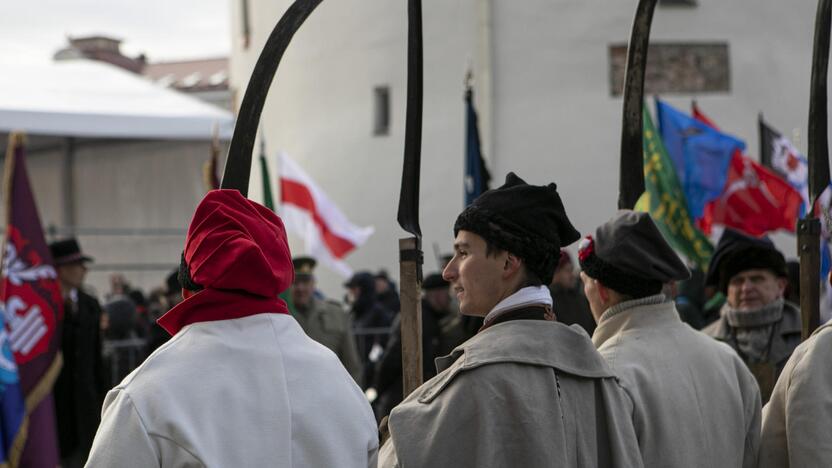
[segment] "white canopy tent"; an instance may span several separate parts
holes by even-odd
[[[234,118],[230,112],[203,102],[179,92],[162,87],[134,74],[109,64],[80,59],[60,62],[17,64],[0,61],[0,133],[20,130],[29,134],[89,138],[207,140],[212,138],[214,126],[218,126],[220,139],[228,140],[233,132]]]

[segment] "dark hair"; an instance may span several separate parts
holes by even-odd
[[[189,269],[184,256],[184,251],[181,256],[180,264],[177,277],[179,283],[182,288],[192,292],[197,292],[202,290],[205,288],[203,286],[195,282],[191,277]]]
[[[537,274],[530,269],[525,259],[523,259],[516,254],[509,252],[512,254],[523,260],[523,265],[525,272],[523,281],[519,288],[542,286],[543,282]],[[486,245],[486,257],[496,256],[500,252],[505,250],[498,247],[484,238]]]

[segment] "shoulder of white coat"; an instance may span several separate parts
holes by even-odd
[[[790,358],[783,372],[789,374],[788,379],[794,379],[796,375],[805,374],[810,374],[815,375],[824,371],[831,372],[828,361],[829,357],[832,353],[832,324],[827,324],[817,330],[806,340],[797,347]]]

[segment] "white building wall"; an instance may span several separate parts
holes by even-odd
[[[452,224],[461,207],[464,135],[463,79],[468,62],[475,71],[475,90],[486,156],[497,187],[511,169],[531,183],[557,182],[568,212],[579,231],[589,232],[611,215],[616,206],[622,99],[609,94],[608,45],[627,42],[636,4],[635,0],[432,0],[423,2],[425,71],[421,216],[427,272],[434,270],[433,243],[446,253],[452,245]],[[403,149],[406,90],[406,1],[363,0],[323,2],[297,34],[285,56],[265,107],[262,123],[273,164],[278,150],[286,150],[329,194],[356,224],[376,226],[376,234],[347,260],[356,270],[385,268],[397,275],[397,238],[405,235],[396,222]],[[768,0],[700,0],[695,7],[657,7],[651,40],[666,42],[728,42],[731,79],[730,92],[663,96],[672,104],[687,110],[692,97],[724,129],[745,139],[751,156],[758,155],[757,112],[764,111],[767,121],[791,137],[794,128],[803,136],[797,144],[805,150],[815,3]],[[241,49],[240,0],[232,1],[232,33],[231,82],[239,102],[260,49],[289,1],[249,0],[252,42],[248,50]],[[389,136],[373,137],[373,87],[390,85],[392,102],[392,128]],[[320,285],[326,293],[339,298],[341,278],[320,270]],[[252,167],[251,197],[260,197],[259,166]],[[795,255],[793,236],[776,236],[789,257]],[[290,238],[295,253],[303,251],[298,239]]]

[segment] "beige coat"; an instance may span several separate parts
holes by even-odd
[[[296,310],[293,315],[309,337],[325,346],[334,352],[355,381],[360,383],[362,368],[352,330],[352,325],[349,314],[344,311],[336,304],[318,299],[312,298],[309,308],[305,311]]]
[[[761,414],[760,394],[755,380],[742,361],[730,347],[694,330],[680,320],[672,301],[657,304],[641,305],[616,312],[606,311],[593,335],[593,342],[618,376],[634,403],[633,419],[645,467],[754,467],[757,459]]]
[[[392,411],[389,421],[390,439],[379,454],[379,466],[411,468],[430,467],[443,468],[488,467],[627,467],[642,466],[630,416],[632,406],[603,360],[593,347],[585,331],[558,323],[538,320],[513,320],[489,327],[455,349],[449,357],[437,359],[438,375],[421,386]]]
[[[828,324],[815,331],[811,338],[799,346],[788,361],[775,386],[772,396],[763,413],[762,440],[759,468],[816,468],[832,466],[832,324]]]

